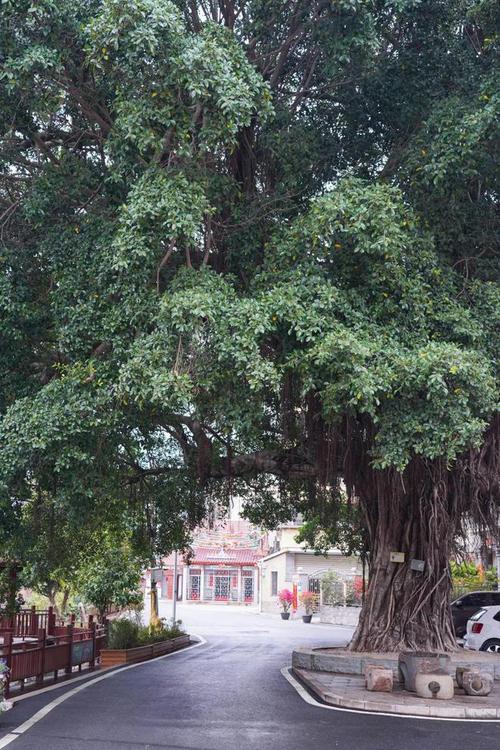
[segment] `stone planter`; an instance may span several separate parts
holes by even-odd
[[[325,623],[350,626],[356,627],[358,624],[361,607],[357,606],[340,606],[320,605],[320,622]]]
[[[305,614],[307,615],[302,615],[302,619],[304,623],[311,623],[312,618],[312,614]]]
[[[290,612],[281,612],[281,619],[286,620],[288,620],[290,617]]]
[[[416,678],[418,674],[429,674],[442,672],[449,673],[450,667],[450,655],[430,652],[402,652],[399,656],[399,668],[403,676],[405,689],[412,692],[416,692]]]
[[[163,641],[149,645],[141,646],[129,649],[101,649],[100,655],[101,661],[100,660],[101,667],[106,668],[122,664],[130,664],[143,661],[172,652],[185,647],[189,645],[190,641],[189,635],[184,635],[176,638]]]

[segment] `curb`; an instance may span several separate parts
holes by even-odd
[[[341,694],[323,690],[300,669],[292,667],[292,674],[301,682],[322,702],[335,707],[373,713],[380,713],[391,714],[406,717],[447,719],[478,720],[500,720],[500,708],[465,707],[461,708],[441,704],[434,706],[422,704],[413,704],[385,703],[375,700],[362,700],[346,697]]]

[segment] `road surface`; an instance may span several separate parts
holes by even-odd
[[[13,750],[391,750],[455,750],[469,747],[490,750],[500,747],[500,723],[470,723],[377,716],[332,710],[307,704],[279,671],[289,662],[293,646],[302,644],[325,645],[344,645],[351,634],[348,629],[318,624],[307,625],[229,607],[185,605],[179,613],[189,631],[203,636],[206,642],[199,647],[129,669],[115,671],[111,677],[93,683],[100,673],[94,673],[87,687],[76,693],[70,692],[87,682],[69,683],[56,690],[22,700],[0,719],[0,748],[9,746]],[[30,727],[29,719],[44,707],[53,709]],[[11,733],[27,720],[29,728],[21,734]],[[53,700],[66,695],[68,699],[52,708]]]

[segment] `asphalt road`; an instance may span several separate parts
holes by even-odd
[[[299,644],[342,645],[349,639],[350,630],[317,624],[309,625],[224,607],[191,606],[182,608],[180,614],[189,630],[204,637],[206,644],[161,660],[146,663],[126,671],[121,670],[69,697],[24,733],[15,737],[8,747],[14,750],[292,750],[393,750],[456,750],[461,747],[494,750],[500,746],[500,724],[432,721],[367,715],[331,710],[309,705],[282,676],[280,669],[290,662],[291,648]],[[0,749],[13,730],[42,708],[75,688],[73,683],[59,689],[21,701],[0,719]]]

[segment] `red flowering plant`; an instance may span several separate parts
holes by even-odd
[[[283,589],[278,595],[279,603],[281,606],[284,613],[290,612],[289,611],[293,601],[293,596],[292,592],[288,589]]]

